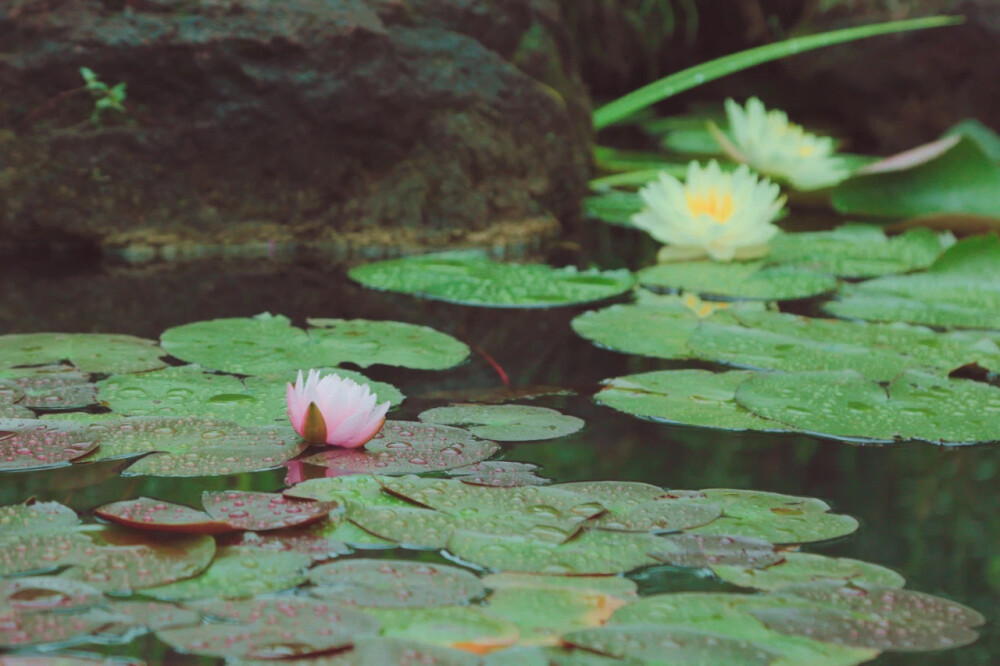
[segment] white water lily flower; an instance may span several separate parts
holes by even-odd
[[[759,99],[754,97],[747,100],[745,109],[731,99],[726,99],[725,106],[733,143],[720,133],[716,136],[725,151],[736,160],[746,163],[762,174],[784,180],[797,190],[812,190],[836,185],[851,174],[843,158],[834,155],[833,139],[806,132],[801,126],[790,122],[784,111],[774,109],[767,111]]]
[[[755,258],[766,255],[769,250],[768,241],[780,230],[772,223],[786,202],[778,186],[752,173],[746,165],[740,165],[733,173],[723,173],[717,162],[712,161],[704,168],[696,162],[689,163],[685,184],[665,172],[660,173],[658,179],[645,186],[638,192],[646,207],[632,217],[633,224],[646,231],[657,240],[667,244],[660,252],[659,261],[695,259],[707,256],[718,261]]]
[[[310,370],[305,381],[300,369],[295,383],[287,384],[286,397],[288,415],[296,432],[308,442],[348,448],[360,447],[373,438],[385,423],[385,415],[390,405],[389,401],[376,405],[377,398],[366,385],[360,384],[349,378],[342,378],[335,373],[321,378],[319,371]]]

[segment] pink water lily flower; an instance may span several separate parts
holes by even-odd
[[[302,438],[310,442],[348,448],[360,447],[373,438],[383,425],[390,401],[376,405],[377,396],[370,391],[369,387],[335,374],[321,378],[318,370],[310,370],[305,381],[300,369],[295,383],[287,384],[286,397],[288,414],[294,429]]]

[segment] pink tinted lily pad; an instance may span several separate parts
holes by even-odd
[[[0,471],[38,469],[66,464],[90,452],[98,446],[97,438],[78,424],[47,422],[30,419],[0,419]]]
[[[111,629],[101,630],[103,635],[131,635],[146,630],[155,630],[173,627],[197,625],[202,622],[202,615],[197,611],[180,607],[174,604],[164,602],[144,601],[119,601],[108,604],[109,611],[116,616],[116,625]]]
[[[46,410],[67,410],[83,408],[97,403],[97,386],[89,381],[88,375],[77,372],[59,372],[21,377],[14,380],[24,392],[24,397],[20,402],[21,406]]]
[[[299,526],[318,521],[338,507],[337,502],[312,501],[287,497],[279,493],[272,493],[237,491],[224,491],[220,492],[203,492],[202,502],[209,516],[236,529],[263,531]]]
[[[495,454],[500,448],[495,442],[479,439],[463,429],[440,425],[401,421],[387,421],[381,431],[361,449],[329,449],[305,459],[306,463],[323,466],[329,469],[328,475],[366,474],[399,475],[443,470],[470,465],[484,460]]]
[[[357,638],[377,635],[380,627],[378,621],[369,615],[328,603],[292,597],[241,601],[217,601],[195,602],[191,606],[206,614],[224,619],[228,622],[162,630],[156,633],[159,638],[176,649],[193,654],[231,658],[236,657],[272,659],[285,659],[327,652],[351,646]]]
[[[719,565],[735,565],[753,569],[761,569],[782,561],[783,555],[777,553],[771,543],[763,540],[747,537],[687,533],[663,537],[664,550],[649,553],[651,557],[674,566],[704,568]]]
[[[82,610],[104,602],[104,594],[99,590],[86,584],[54,577],[42,576],[31,576],[0,581],[0,618],[4,617],[6,611],[21,614],[51,611],[65,611]]]
[[[187,506],[165,502],[160,500],[142,497],[134,500],[128,500],[111,503],[95,509],[95,514],[105,520],[136,529],[165,532],[172,532],[190,534],[218,534],[230,532],[235,529],[224,522],[214,520],[210,515]]]
[[[315,561],[324,561],[352,551],[344,542],[331,536],[341,523],[339,513],[336,520],[324,519],[323,521],[305,526],[271,531],[261,534],[254,532],[244,532],[239,537],[239,541],[233,545],[250,546],[260,550],[278,552],[293,552],[307,555]]]
[[[58,644],[76,641],[96,632],[113,622],[114,617],[100,610],[91,610],[81,613],[13,613],[3,616],[3,620],[0,624],[0,648],[20,648],[30,646],[48,644]],[[1,657],[0,663],[6,663],[6,657]]]
[[[311,594],[334,603],[353,606],[385,608],[447,606],[467,603],[485,594],[485,588],[478,577],[464,569],[448,565],[397,560],[361,559],[350,559],[332,562],[313,568],[309,573],[310,581],[316,586],[309,590]]]

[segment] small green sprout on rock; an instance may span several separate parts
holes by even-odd
[[[95,72],[83,66],[79,71],[85,82],[85,89],[91,92],[94,98],[94,107],[89,120],[96,125],[100,124],[103,113],[109,110],[114,110],[124,114],[127,110],[124,105],[126,97],[126,83],[122,81],[111,87],[99,80]]]

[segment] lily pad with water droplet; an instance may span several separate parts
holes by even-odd
[[[231,491],[209,492],[202,493],[202,502],[207,513],[215,520],[223,522],[236,529],[259,531],[272,530],[304,525],[321,520],[334,510],[340,507],[334,502],[308,501],[284,496],[278,493],[269,493],[242,491]]]
[[[141,497],[134,500],[125,500],[104,505],[94,510],[95,515],[111,522],[135,529],[192,534],[220,534],[234,531],[233,527],[221,521],[217,521],[203,511],[199,511],[188,506],[166,502],[156,499]]]
[[[313,562],[310,556],[295,552],[268,552],[249,546],[220,547],[210,566],[200,576],[145,590],[146,596],[168,601],[182,601],[212,598],[238,599],[266,594],[296,587],[307,580],[304,571]]]
[[[199,625],[202,621],[202,614],[194,610],[183,608],[170,603],[140,600],[135,601],[116,601],[108,604],[108,610],[118,618],[117,634],[133,635],[138,630],[150,631],[182,626]],[[103,629],[102,635],[109,634],[108,629]]]
[[[465,604],[485,594],[485,588],[478,578],[467,570],[447,565],[397,560],[350,559],[321,565],[309,570],[309,578],[314,587],[309,589],[310,594],[336,604],[369,608],[390,608],[446,606]]]
[[[869,661],[877,656],[878,652],[874,650],[834,645],[798,636],[791,636],[770,630],[750,614],[753,609],[786,606],[794,603],[771,595],[716,593],[689,593],[652,594],[615,611],[611,623],[624,625],[653,623],[670,627],[686,627],[752,641],[781,654],[782,658],[775,663],[784,666],[807,664],[811,666],[851,666]]]
[[[735,399],[736,388],[754,373],[737,371],[716,373],[703,370],[686,369],[657,371],[615,378],[605,382],[605,387],[593,397],[599,403],[623,412],[658,421],[727,430],[748,430],[779,431],[788,430],[782,424],[759,417],[743,407]]]
[[[100,440],[98,451],[87,458],[88,462],[153,453],[133,464],[124,472],[125,476],[145,475],[182,477],[233,474],[275,468],[298,454],[307,447],[289,426],[275,427],[267,426],[245,427],[229,422],[192,418],[175,419],[148,417],[136,417],[90,424],[86,430]]]
[[[334,535],[344,523],[343,512],[334,511],[318,522],[302,527],[295,527],[269,531],[262,534],[254,532],[243,532],[236,542],[228,545],[246,546],[266,551],[279,552],[294,552],[308,555],[316,562],[325,561],[350,552],[348,545]]]
[[[99,610],[89,610],[77,613],[14,613],[4,617],[4,622],[0,624],[0,649],[17,649],[38,645],[53,646],[81,641],[114,621],[114,616]],[[2,663],[7,664],[9,660],[5,655]],[[45,660],[46,665],[53,662]]]
[[[75,423],[44,422],[32,419],[0,419],[0,471],[16,470],[21,471],[64,465],[85,455],[98,447],[98,438],[86,429]]]
[[[20,395],[16,401],[21,407],[45,410],[65,410],[78,409],[96,404],[96,386],[90,382],[88,374],[74,371],[65,365],[37,367],[0,371],[0,376],[8,379],[0,379],[0,386],[15,386]],[[0,393],[0,401],[7,397]]]
[[[448,542],[447,549],[458,558],[484,568],[498,571],[566,575],[616,574],[630,571],[639,567],[656,563],[647,553],[662,549],[658,538],[648,534],[586,530],[570,541],[559,543],[521,536],[500,536],[457,529]]]
[[[515,624],[488,614],[477,608],[453,606],[422,608],[386,608],[370,609],[366,611],[381,622],[384,636],[397,639],[407,639],[460,649],[479,654],[483,654],[512,645],[517,641],[520,633]]]
[[[286,496],[323,501],[335,501],[347,505],[355,503],[367,504],[387,504],[395,506],[409,506],[409,503],[384,493],[381,483],[383,478],[368,474],[352,474],[348,475],[307,480],[283,491]]]
[[[662,488],[646,483],[622,481],[585,481],[557,484],[556,488],[584,495],[598,502],[612,511],[621,512],[625,511],[650,501],[666,496],[669,492]]]
[[[766,262],[849,278],[864,278],[908,272],[929,267],[952,239],[951,234],[940,235],[928,229],[921,228],[909,230],[898,236],[888,237],[880,226],[848,223],[828,231],[783,233],[772,239],[770,252],[766,258]]]
[[[625,600],[633,600],[638,598],[638,586],[633,580],[620,576],[570,576],[527,574],[507,572],[488,574],[480,579],[487,588],[496,590],[525,588],[538,589],[553,589],[583,591]]]
[[[0,580],[0,611],[12,611],[19,614],[36,613],[58,611],[62,612],[83,610],[103,603],[105,597],[101,591],[89,585],[56,577],[40,576],[30,576],[19,578]]]
[[[562,414],[556,410],[540,407],[520,405],[485,405],[466,404],[435,408],[423,412],[418,416],[422,422],[459,426],[479,437],[501,441],[530,441],[552,439],[572,434],[583,428],[584,421],[576,417]]]
[[[306,463],[327,467],[333,475],[372,473],[389,475],[436,471],[465,466],[487,459],[499,451],[499,446],[493,442],[476,438],[467,431],[454,427],[403,421],[387,421],[381,431],[361,449],[342,449],[329,447],[322,452],[304,459]]]
[[[762,375],[745,382],[736,392],[739,402],[756,413],[804,431],[827,437],[868,441],[892,441],[896,439],[917,439],[939,444],[952,445],[1000,440],[1000,389],[983,383],[959,379],[951,379],[914,372],[906,372],[889,385],[888,390],[853,371]]]
[[[152,341],[127,335],[86,333],[32,333],[0,336],[0,368],[14,368],[20,366],[51,365],[67,360],[79,371],[85,373],[122,373],[141,372],[164,367],[165,363],[160,358],[166,354]]]
[[[994,234],[966,238],[945,251],[927,271],[907,275],[882,277],[855,285],[846,291],[848,299],[827,304],[826,310],[837,316],[886,321],[897,320],[939,326],[965,328],[1000,328],[1000,252],[1000,239]],[[881,306],[887,307],[882,311],[877,310]]]
[[[22,504],[0,506],[0,540],[22,534],[59,531],[64,528],[73,526],[79,523],[79,519],[75,511],[57,502],[45,502],[29,501]]]
[[[421,369],[444,369],[458,364],[467,357],[469,350],[464,344],[445,334],[424,326],[388,321],[320,319],[310,321],[315,327],[308,332],[292,326],[290,320],[283,316],[259,315],[253,318],[219,319],[192,323],[169,329],[160,336],[165,350],[183,360],[216,370],[245,375],[285,375],[301,369],[335,366],[346,361],[365,367],[374,364],[386,364]]]
[[[826,274],[784,266],[768,266],[766,260],[725,263],[712,261],[695,261],[660,264],[642,269],[636,275],[637,279],[644,287],[691,292],[704,296],[738,299],[746,299],[774,301],[804,299],[827,293],[836,289],[838,282],[834,277]]]
[[[717,505],[704,501],[705,497],[697,493],[669,492],[658,487],[642,483],[597,481],[560,484],[553,488],[571,491],[588,497],[608,508],[608,512],[595,517],[587,523],[589,527],[616,531],[639,532],[671,532],[703,525],[717,519],[722,509]]]
[[[463,467],[446,470],[446,474],[469,484],[496,487],[513,487],[531,485],[545,485],[552,483],[550,479],[539,477],[535,473],[539,466],[528,463],[521,463],[505,461],[486,461]]]
[[[710,523],[692,529],[693,533],[757,538],[776,544],[805,543],[833,539],[852,533],[858,529],[858,521],[851,516],[829,513],[830,506],[818,499],[755,491],[727,489],[711,489],[703,491],[709,501],[722,506],[723,515]]]
[[[440,549],[445,548],[452,534],[461,524],[459,520],[445,513],[427,509],[411,507],[352,505],[349,512],[351,522],[373,535],[410,548],[425,548]]]
[[[693,534],[682,534],[663,537],[664,550],[649,554],[656,559],[674,566],[700,568],[712,567],[722,565],[737,566],[746,569],[760,569],[781,562],[784,556],[776,552],[772,544],[764,540],[745,537]]]
[[[369,288],[406,293],[432,299],[477,306],[518,308],[562,306],[593,302],[614,297],[631,290],[635,281],[628,270],[607,271],[589,270],[581,271],[573,267],[555,268],[540,264],[519,264],[495,262],[481,253],[467,252],[449,252],[376,262],[356,267],[348,271],[351,278]]]
[[[765,666],[776,661],[782,655],[755,642],[682,627],[672,627],[649,624],[616,625],[573,632],[563,637],[565,643],[609,656],[620,658],[636,658],[647,664],[708,663],[716,666]]]
[[[560,636],[566,632],[603,625],[615,610],[625,604],[624,600],[587,590],[567,588],[548,588],[513,587],[496,589],[488,598],[484,607],[485,613],[510,621],[520,629],[519,645],[558,645]]]
[[[792,584],[830,581],[847,582],[889,588],[902,588],[906,580],[893,570],[873,564],[848,558],[836,558],[808,553],[790,552],[785,554],[784,560],[764,568],[751,568],[741,564],[737,565],[719,564],[711,565],[713,572],[721,579],[738,586],[763,590],[776,590]]]
[[[272,659],[284,659],[319,654],[350,646],[358,638],[376,635],[379,629],[378,621],[363,613],[313,600],[290,597],[277,597],[268,599],[229,602],[215,601],[192,604],[195,608],[209,615],[224,618],[228,622],[203,624],[199,626],[165,629],[156,632],[157,637],[181,652],[209,656],[236,658],[242,657]]]

